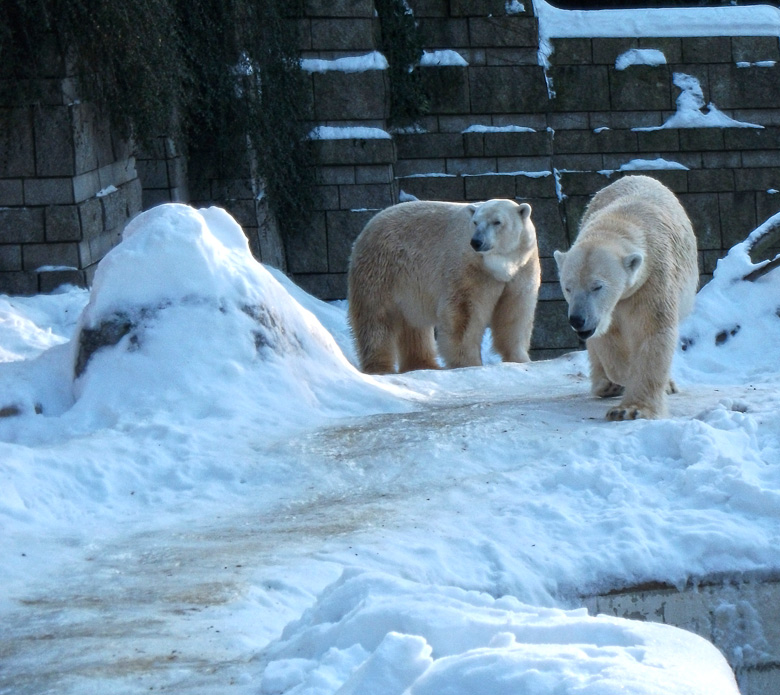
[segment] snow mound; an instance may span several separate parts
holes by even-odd
[[[683,354],[682,366],[688,370],[686,375],[690,377],[692,372],[705,373],[710,380],[719,376],[728,380],[763,380],[764,376],[777,370],[777,347],[780,343],[780,270],[775,269],[753,281],[744,279],[761,265],[752,263],[748,250],[750,242],[750,237],[730,249],[727,255],[718,261],[712,280],[698,292],[693,314],[680,326]]]
[[[665,625],[637,622],[603,616],[589,617],[585,608],[573,611],[528,606],[510,597],[495,599],[486,594],[443,586],[425,586],[383,574],[347,570],[340,579],[324,591],[316,604],[285,629],[281,637],[263,655],[267,663],[259,689],[262,694],[339,695],[380,692],[384,695],[473,695],[480,692],[495,695],[564,695],[568,693],[621,693],[629,691],[637,695],[665,692],[712,695],[738,693],[728,664],[716,648],[698,636]]]
[[[165,410],[187,417],[227,416],[238,411],[255,412],[270,423],[310,424],[320,416],[364,413],[366,396],[375,408],[397,410],[401,405],[399,391],[359,373],[349,362],[333,338],[312,313],[302,307],[262,265],[253,259],[241,227],[220,208],[197,210],[182,204],[165,204],[141,214],[127,226],[121,243],[106,255],[98,267],[89,300],[80,317],[74,339],[54,356],[52,349],[31,364],[18,364],[41,378],[15,400],[19,413],[57,415],[71,409],[99,427]],[[42,382],[60,384],[55,393],[42,392]],[[53,363],[42,373],[41,359]]]

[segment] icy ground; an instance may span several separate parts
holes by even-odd
[[[651,580],[681,585],[714,574],[776,575],[780,567],[780,271],[750,283],[739,279],[752,268],[744,249],[735,247],[699,296],[695,313],[682,328],[687,350],[677,353],[673,372],[683,392],[671,398],[669,420],[611,423],[603,419],[609,404],[588,396],[587,362],[582,352],[528,365],[499,364],[486,348],[486,367],[373,378],[356,372],[343,306],[320,302],[252,259],[241,230],[224,211],[169,204],[140,215],[100,265],[91,293],[69,287],[51,297],[0,297],[0,536],[3,588],[0,594],[0,693],[117,694],[165,691],[180,693],[450,695],[665,693],[736,693],[726,660],[706,641],[675,628],[590,615],[580,608],[582,597]],[[734,644],[732,664],[761,645]],[[115,344],[95,350],[94,336],[110,337]]]

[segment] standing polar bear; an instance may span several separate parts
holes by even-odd
[[[595,194],[584,214],[577,239],[568,253],[555,251],[562,289],[569,306],[569,324],[586,343],[591,365],[592,393],[599,397],[623,395],[621,403],[606,413],[609,420],[664,417],[666,413],[666,391],[677,392],[669,373],[677,341],[679,321],[693,308],[698,281],[697,246],[689,218],[674,194],[659,182],[646,176],[626,176]]]
[[[540,279],[540,268],[535,229],[531,219],[531,206],[506,199],[495,199],[479,204],[424,201],[402,202],[373,216],[356,240],[351,255],[348,279],[349,318],[362,371],[376,374],[400,371],[438,368],[436,346],[448,368],[481,365],[481,341],[487,325],[491,326],[493,346],[505,361],[527,362]]]

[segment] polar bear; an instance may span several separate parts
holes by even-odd
[[[414,201],[397,204],[377,213],[367,224],[354,243],[348,273],[348,314],[362,371],[377,374],[414,370],[438,368],[437,348],[447,368],[481,365],[481,341],[487,325],[491,327],[493,346],[505,361],[527,362],[540,280],[540,268],[535,229],[531,219],[531,205],[506,199],[494,199],[478,204],[430,201]]]
[[[576,242],[568,252],[555,251],[561,285],[568,307],[569,324],[586,343],[590,361],[592,391],[597,397],[623,396],[620,404],[607,412],[607,420],[665,417],[666,413],[666,391],[675,392],[676,388],[669,375],[677,341],[679,321],[692,310],[698,284],[697,244],[689,218],[675,195],[661,183],[647,176],[626,176],[596,193],[585,212]]]

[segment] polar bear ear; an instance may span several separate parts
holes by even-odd
[[[523,221],[529,220],[532,210],[531,206],[527,203],[521,203],[518,208],[518,212]]]
[[[478,205],[474,203],[467,205],[468,212],[469,211],[472,216],[474,215],[478,207]]]
[[[630,282],[633,282],[644,261],[644,257],[642,253],[638,252],[629,254],[623,258],[623,265],[629,275]]]
[[[558,250],[554,250],[554,258],[556,262],[559,271],[561,271],[566,256],[565,252]]]

